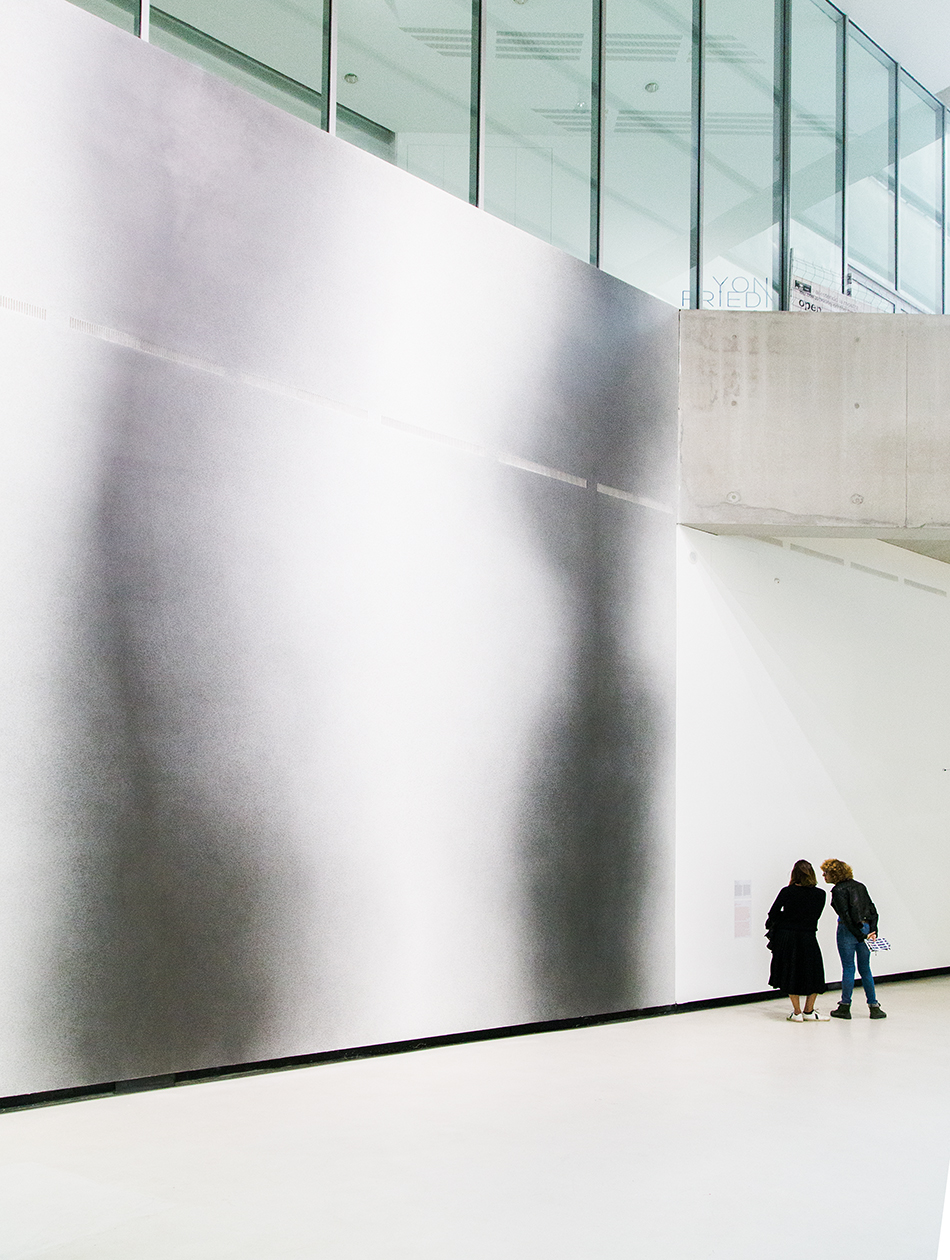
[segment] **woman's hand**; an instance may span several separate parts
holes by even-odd
[[[877,932],[870,932],[865,939],[868,941],[875,941],[877,938]]]

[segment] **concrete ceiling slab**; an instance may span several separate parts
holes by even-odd
[[[843,0],[838,6],[890,55],[895,58],[930,91],[937,94],[950,87],[950,9],[945,0],[912,0],[908,3],[897,5],[891,0]]]

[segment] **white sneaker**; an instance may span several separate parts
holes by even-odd
[[[803,1022],[805,1017],[801,1012],[797,1013],[793,1012],[787,1016],[788,1021],[795,1022]]]
[[[830,1022],[830,1016],[821,1013],[816,1009],[810,1012],[803,1012],[802,1018],[806,1021],[813,1021]]]

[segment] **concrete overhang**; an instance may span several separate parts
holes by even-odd
[[[680,523],[718,534],[862,537],[884,539],[921,549],[950,540],[950,316],[682,311],[680,321]]]

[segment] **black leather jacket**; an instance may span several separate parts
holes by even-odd
[[[878,928],[878,913],[864,885],[856,880],[842,880],[834,886],[831,899],[833,909],[837,912],[840,920],[859,941],[866,937],[861,925],[867,922],[871,933],[876,933]]]

